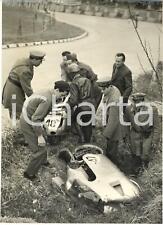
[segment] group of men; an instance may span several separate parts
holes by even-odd
[[[93,105],[96,112],[102,99],[103,93],[106,102],[110,101],[110,93],[106,91],[110,87],[116,87],[116,92],[112,95],[115,97],[122,97],[124,103],[127,103],[132,91],[132,74],[130,70],[125,64],[125,55],[121,53],[116,54],[111,80],[105,82],[105,88],[104,92],[99,84],[97,75],[93,72],[92,68],[84,63],[79,61],[76,54],[66,51],[62,53],[61,74],[61,80],[55,82],[53,90],[45,90],[44,92],[34,93],[31,84],[33,76],[33,69],[41,64],[45,57],[45,53],[37,51],[31,51],[28,59],[24,59],[17,62],[13,67],[10,72],[3,89],[2,100],[4,107],[8,109],[11,119],[15,116],[20,123],[20,127],[25,139],[32,151],[31,159],[27,168],[23,176],[31,180],[35,179],[38,171],[42,165],[46,166],[50,165],[47,159],[47,151],[45,146],[46,142],[46,135],[42,125],[42,123],[47,114],[52,110],[52,96],[55,96],[56,100],[70,93],[70,96],[67,103],[70,107],[72,112],[72,125],[76,130],[79,137],[78,143],[90,143],[92,135],[92,124],[89,122],[91,118],[90,109],[89,104],[91,104]],[[135,105],[134,103],[130,106],[124,107],[123,113],[131,123],[129,135],[130,135],[132,153],[136,156],[139,168],[142,164],[147,166],[149,161],[149,149],[151,149],[151,144],[156,144],[158,141],[158,135],[156,131],[158,121],[155,120],[153,126],[139,127],[136,125],[133,119],[135,111]],[[107,123],[104,129],[103,134],[107,141],[106,155],[114,161],[117,151],[120,136],[125,138],[127,132],[122,131],[117,107],[112,106],[108,108],[107,117]],[[132,96],[134,102],[144,101],[145,95],[138,93]],[[81,120],[85,125],[83,126],[78,124],[77,119],[78,114],[82,112]],[[142,139],[148,139],[148,146],[146,146],[144,155],[144,143]],[[13,103],[16,103],[16,111],[14,111]],[[27,119],[28,118],[33,123],[30,123]],[[30,97],[25,101],[26,96]],[[89,103],[83,105],[80,103]],[[157,114],[157,110],[155,110],[155,115]],[[134,138],[136,135],[137,139]],[[139,106],[139,111],[141,110]]]

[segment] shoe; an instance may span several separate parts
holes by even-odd
[[[20,138],[17,140],[15,140],[13,144],[16,145],[28,146],[28,144],[25,140],[24,138]]]
[[[43,163],[43,166],[48,167],[51,165],[49,161],[45,161],[47,162]]]
[[[83,137],[79,137],[78,142],[78,144],[85,144],[86,143]]]
[[[24,178],[26,178],[32,181],[36,179],[37,178],[36,175],[30,175],[26,172],[24,172]]]
[[[30,145],[25,141],[25,142],[21,144],[26,147]]]
[[[68,148],[63,148],[65,149],[61,149],[58,155],[58,158],[66,162],[67,164],[74,160],[74,156],[73,155]]]

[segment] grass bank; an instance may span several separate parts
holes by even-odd
[[[43,41],[54,40],[70,38],[78,36],[84,33],[85,32],[81,29],[77,27],[64,23],[59,22],[55,20],[55,18],[50,16],[50,14],[47,14],[34,11],[27,9],[23,9],[16,7],[9,7],[3,4],[2,7],[2,44],[18,43],[22,42],[22,43],[26,42]]]
[[[77,198],[73,193],[66,194],[52,184],[52,177],[57,175],[61,176],[63,180],[66,180],[66,165],[58,159],[56,154],[61,149],[66,147],[72,151],[77,145],[77,136],[69,134],[62,140],[62,142],[54,146],[49,146],[48,149],[50,162],[51,162],[54,168],[42,168],[39,173],[40,182],[31,182],[23,178],[22,174],[26,167],[29,158],[30,150],[29,148],[18,145],[13,145],[13,141],[16,139],[18,134],[13,130],[9,128],[3,129],[2,140],[2,181],[1,189],[2,197],[1,214],[4,222],[18,222],[30,220],[43,223],[107,223],[162,223],[161,208],[161,203],[162,195],[161,191],[162,187],[162,176],[161,166],[162,162],[161,153],[161,143],[158,144],[158,149],[149,165],[149,169],[143,172],[143,174],[136,180],[142,188],[142,192],[140,198],[128,204],[122,205],[118,211],[104,215],[96,205]],[[106,147],[104,139],[102,136],[102,130],[99,125],[93,135],[94,143],[104,149]]]
[[[66,178],[66,165],[57,158],[57,153],[64,148],[69,148],[72,152],[78,144],[77,141],[77,136],[68,133],[62,140],[62,141],[54,146],[48,146],[49,160],[53,167],[49,168],[43,167],[39,172],[40,182],[31,182],[23,178],[23,172],[26,168],[30,153],[30,148],[13,144],[18,137],[18,133],[10,128],[4,128],[2,134],[2,169],[1,192],[1,213],[3,222],[28,222],[32,221],[44,223],[147,223],[162,224],[162,144],[160,139],[156,150],[154,153],[148,169],[143,172],[136,180],[140,186],[142,190],[140,198],[135,200],[130,203],[121,205],[118,211],[107,214],[103,214],[101,208],[99,208],[94,204],[76,197],[75,193],[70,192],[69,194],[62,191],[52,184],[52,178],[59,175],[65,182]],[[146,93],[149,99],[160,100],[160,96],[157,83],[153,80],[151,73],[138,77],[136,84],[135,84],[138,91],[142,91]],[[103,149],[106,149],[106,142],[102,134],[103,129],[100,123],[100,112],[99,110],[97,120],[98,118],[96,129],[93,130],[93,143]],[[161,127],[161,117],[160,120],[160,134],[162,134]],[[143,83],[143,89],[138,89],[141,88]]]

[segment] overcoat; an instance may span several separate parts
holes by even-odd
[[[130,134],[130,138],[131,150],[133,154],[140,157],[144,160],[150,160],[150,159],[152,155],[152,144],[157,144],[159,141],[160,136],[159,133],[159,120],[157,108],[154,106],[152,106],[153,114],[153,125],[148,124],[143,126],[140,126],[135,123],[134,117],[136,113],[147,110],[145,106],[138,109],[140,110],[138,112],[134,104],[130,106],[127,106],[125,113],[127,120],[131,122]],[[149,116],[148,114],[143,114],[139,116],[139,121],[142,123],[147,121]]]
[[[120,93],[118,89],[118,88],[111,86],[109,88],[105,90],[103,99],[104,103],[108,106],[108,104],[113,103],[114,103],[114,105],[110,105],[107,110],[107,123],[105,128],[104,129],[103,133],[104,137],[111,140],[112,141],[119,141],[127,136],[128,127],[125,127],[121,124],[120,119],[120,109],[117,103],[119,101]]]
[[[23,59],[16,62],[16,63],[11,70],[9,74],[9,76],[4,86],[2,96],[2,103],[6,109],[7,108],[11,112],[12,103],[16,103],[16,111],[19,116],[18,116],[19,118],[22,110],[23,104],[25,100],[25,95],[27,95],[29,97],[33,92],[32,88],[31,87],[31,82],[33,78],[33,66],[30,61],[29,59]],[[13,95],[17,96],[15,100],[11,99]]]
[[[31,175],[35,175],[38,171],[42,164],[46,163],[47,159],[47,151],[46,147],[42,148],[41,149],[38,145],[38,136],[40,135],[44,135],[44,131],[42,127],[43,126],[38,126],[30,124],[29,125],[29,121],[26,120],[24,112],[23,114],[22,112],[20,119],[20,126],[26,141],[27,141],[32,152],[30,162],[26,170],[27,173]],[[25,101],[23,108],[24,109],[26,110],[26,114],[28,118],[31,122],[36,122],[34,123],[42,122],[52,107],[52,94],[56,95],[54,91],[48,90],[49,91],[45,91],[38,93],[37,94],[37,98],[34,94],[28,99]],[[28,104],[26,101],[29,101]]]

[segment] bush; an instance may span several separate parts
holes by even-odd
[[[146,94],[148,99],[151,100],[156,100],[160,101],[162,100],[162,96],[161,96],[159,91],[159,87],[156,81],[157,80],[154,80],[153,76],[153,72],[151,71],[149,71],[144,74],[140,74],[134,83],[135,92],[142,92]]]

